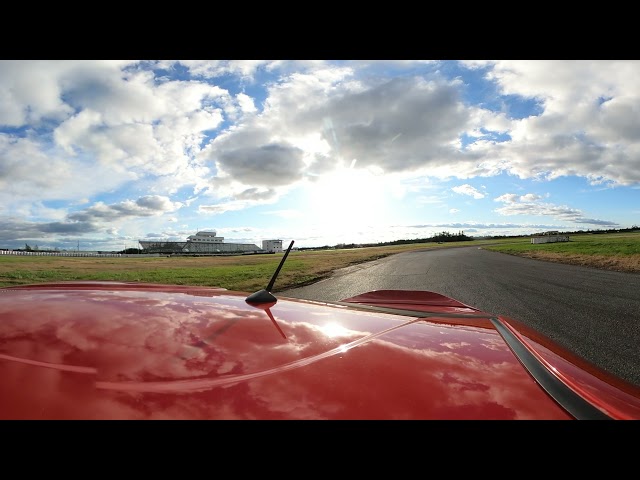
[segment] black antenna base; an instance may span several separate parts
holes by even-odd
[[[273,303],[277,302],[277,298],[269,292],[273,289],[273,287],[276,279],[295,241],[292,240],[269,283],[265,289],[256,292],[248,296],[245,301],[249,303],[259,304],[264,303]]]
[[[248,303],[255,303],[259,304],[264,303],[277,302],[277,298],[272,294],[268,290],[262,289],[248,296],[245,301]]]

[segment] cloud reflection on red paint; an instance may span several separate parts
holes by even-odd
[[[265,310],[248,308],[243,299],[222,293],[206,298],[179,293],[122,291],[99,293],[53,294],[29,298],[30,292],[21,293],[20,301],[0,305],[0,354],[36,362],[94,368],[96,374],[82,374],[0,358],[0,416],[7,418],[244,418],[302,419],[357,418],[369,419],[452,418],[567,418],[562,410],[551,408],[548,399],[534,384],[493,331],[485,328],[432,324],[404,317],[281,301]]]

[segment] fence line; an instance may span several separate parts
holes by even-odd
[[[32,251],[10,250],[0,250],[0,255],[34,256],[52,256],[75,257],[140,257],[139,254],[103,253],[91,252],[66,252],[44,251]],[[160,256],[158,255],[146,255],[149,256]]]

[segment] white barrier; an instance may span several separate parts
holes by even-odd
[[[0,250],[1,255],[35,256],[53,256],[76,257],[124,257],[122,256],[131,257],[139,256],[140,255],[130,254],[108,253],[80,252],[66,252],[44,251],[32,251],[10,250]]]
[[[563,242],[569,242],[569,235],[554,235],[552,236],[540,236],[531,238],[531,243],[534,244],[548,243]]]

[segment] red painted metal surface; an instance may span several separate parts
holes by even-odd
[[[442,315],[468,308],[452,300],[419,298],[403,293],[391,307],[418,305],[435,312],[433,317],[424,319],[293,299],[279,299],[276,303],[258,308],[245,303],[245,294],[214,288],[105,282],[72,282],[0,289],[0,418],[9,419],[566,419],[573,418],[541,389],[486,318],[452,319]],[[521,335],[542,360],[556,367],[575,388],[599,401],[604,396],[613,413],[623,417],[639,405],[637,399],[596,377],[555,353],[553,348],[525,332]]]
[[[499,320],[506,325],[509,329],[546,368],[572,390],[611,417],[617,419],[640,419],[640,388],[610,374],[574,354],[518,321],[504,316],[497,316]],[[435,312],[456,311],[480,315],[487,314],[472,307],[437,293],[420,291],[376,290],[343,300],[343,302],[389,308],[397,308],[422,312]],[[433,322],[436,318],[428,317]]]

